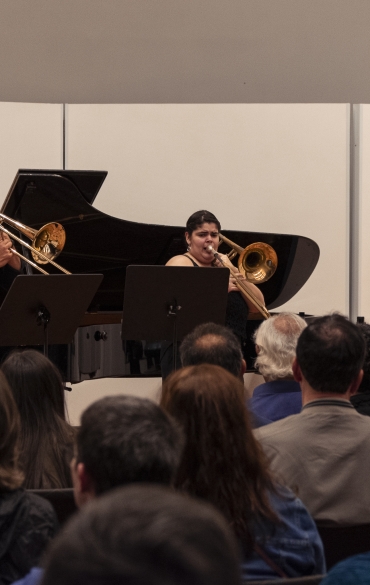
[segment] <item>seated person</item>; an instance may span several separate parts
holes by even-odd
[[[48,489],[73,487],[69,465],[73,454],[73,446],[75,431],[66,420],[66,412],[63,383],[58,370],[47,357],[35,350],[13,351],[2,364],[1,369],[9,384],[19,410],[21,422],[20,441],[20,457],[25,476],[24,487],[31,489]]]
[[[365,339],[366,349],[366,353],[363,368],[364,375],[356,394],[350,397],[351,403],[360,414],[370,416],[370,325],[365,323],[357,324],[357,326]]]
[[[57,519],[51,504],[44,499],[25,491],[22,487],[24,478],[20,462],[19,444],[20,426],[20,417],[13,397],[4,375],[0,371],[0,540],[0,585],[8,585],[26,574],[32,567],[38,563],[46,545],[56,532],[57,528]]]
[[[300,412],[302,406],[301,389],[299,383],[294,380],[292,367],[295,356],[297,341],[302,331],[306,326],[306,322],[300,317],[293,313],[280,313],[261,323],[254,335],[257,357],[254,365],[266,381],[254,389],[253,396],[248,402],[248,406],[252,413],[265,418],[272,422]]]
[[[254,431],[268,458],[272,469],[290,487],[297,493],[315,520],[347,526],[370,522],[370,418],[359,414],[351,404],[350,397],[355,394],[362,380],[362,366],[365,355],[365,342],[358,327],[340,314],[331,314],[313,320],[302,332],[297,344],[296,357],[293,367],[294,377],[301,384],[303,408],[300,413],[262,427]]]
[[[132,483],[140,483],[144,482],[171,485],[174,479],[180,460],[183,444],[183,436],[176,422],[156,404],[149,400],[131,396],[118,395],[103,398],[90,405],[82,414],[80,427],[77,434],[75,455],[71,463],[75,500],[78,507],[82,507],[96,497],[117,487]],[[40,567],[34,567],[27,577],[16,585],[35,585],[41,582],[43,571]]]
[[[242,554],[242,577],[251,580],[321,574],[325,572],[325,563],[322,543],[313,520],[302,503],[286,488],[278,484],[271,472],[260,446],[254,438],[244,400],[244,387],[240,380],[219,366],[205,364],[183,368],[171,374],[164,383],[161,403],[162,407],[180,423],[185,432],[186,440],[184,452],[175,481],[175,487],[212,503],[223,513],[239,541]]]
[[[182,366],[200,365],[206,363],[221,366],[242,381],[246,368],[246,363],[243,357],[240,343],[236,336],[230,328],[213,323],[206,323],[198,326],[184,338],[180,346],[180,356]],[[269,423],[271,421],[266,419],[255,413],[251,413],[252,423],[254,429]]]
[[[54,542],[47,557],[43,585],[118,585],[126,583],[132,585],[241,585],[236,543],[224,519],[214,508],[203,502],[194,500],[162,486],[136,484],[118,489],[97,499],[76,516]]]

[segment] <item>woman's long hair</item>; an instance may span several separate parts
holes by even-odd
[[[4,375],[0,371],[0,491],[18,489],[23,482],[24,476],[20,468],[19,457],[20,419],[16,404],[8,384]]]
[[[237,536],[247,544],[252,545],[252,539],[249,527],[252,522],[262,516],[268,518],[273,522],[277,522],[278,518],[270,506],[268,492],[274,489],[274,483],[261,447],[253,435],[244,399],[244,386],[237,378],[219,366],[203,365],[186,367],[170,375],[164,382],[161,401],[161,406],[183,426],[186,438],[185,448],[175,484],[179,488],[213,503],[218,509],[222,511],[233,527]]]
[[[25,487],[34,489],[67,487],[72,486],[69,465],[69,460],[72,455],[73,430],[66,421],[63,383],[59,372],[49,359],[35,350],[27,350],[11,352],[2,365],[1,369],[9,384],[18,407],[21,423],[20,443],[22,467],[25,473]]]

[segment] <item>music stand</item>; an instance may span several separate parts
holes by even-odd
[[[146,340],[150,341],[167,340],[173,342],[173,362],[176,369],[176,355],[177,341],[182,339],[200,323],[211,322],[224,325],[225,321],[229,276],[230,272],[225,268],[220,269],[200,268],[195,269],[191,267],[131,265],[127,267],[124,297],[122,325],[122,340]]]
[[[58,344],[66,344],[71,342],[76,331],[103,278],[101,274],[66,275],[62,274],[52,275],[18,275],[13,282],[0,308],[0,346],[35,345],[44,345],[44,353],[46,356],[49,343]]]

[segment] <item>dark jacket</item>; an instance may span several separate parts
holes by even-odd
[[[365,415],[370,416],[370,392],[363,392],[355,395],[350,398],[350,400],[352,404],[359,413]]]
[[[31,568],[37,565],[47,543],[56,533],[58,524],[54,510],[50,503],[44,499],[21,489],[0,493],[0,585],[8,585],[27,574]]]

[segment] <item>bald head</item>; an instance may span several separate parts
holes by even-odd
[[[180,357],[183,366],[200,365],[205,363],[222,367],[234,375],[238,377],[242,376],[245,371],[245,365],[239,341],[230,329],[213,323],[206,323],[198,326],[189,334],[185,337],[180,347]]]

